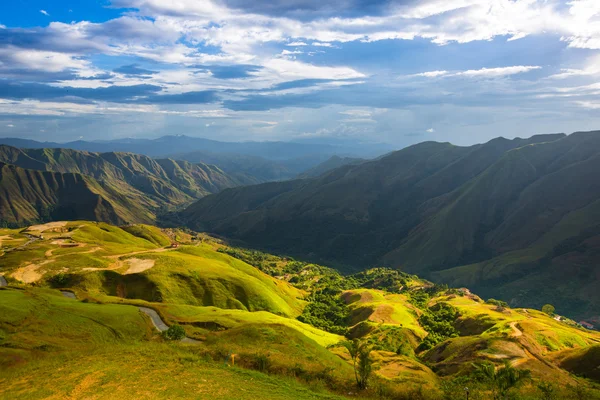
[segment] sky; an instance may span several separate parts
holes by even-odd
[[[346,141],[388,143],[399,148],[426,140],[447,141],[461,145],[483,142],[495,137],[527,137],[535,134],[600,129],[600,0],[228,0],[13,0],[0,3],[0,136],[56,141],[149,138],[179,134],[222,140]]]

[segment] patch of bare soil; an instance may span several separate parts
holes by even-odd
[[[27,230],[30,231],[36,231],[42,233],[45,231],[64,227],[67,225],[67,221],[61,221],[57,222],[52,222],[44,224],[30,226]]]
[[[31,264],[20,268],[15,271],[12,275],[13,278],[25,283],[32,283],[36,282],[42,278],[43,274],[38,271],[44,265],[51,261],[46,261],[39,264]]]
[[[140,273],[153,268],[155,264],[155,260],[147,259],[130,258],[130,259],[125,260],[125,263],[129,265],[128,270],[123,275],[131,274]]]

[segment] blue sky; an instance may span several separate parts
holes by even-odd
[[[449,141],[460,145],[482,142],[498,136],[513,137],[544,133],[600,129],[600,3],[596,0],[269,0],[244,1],[240,0],[119,0],[73,1],[14,0],[0,4],[0,136],[59,141],[143,137],[182,134],[225,140],[347,140],[388,143],[400,147],[426,140]]]

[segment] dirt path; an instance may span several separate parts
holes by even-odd
[[[155,264],[155,260],[149,259],[145,259],[131,258],[124,261],[129,265],[129,269],[122,274],[126,275],[131,274],[140,273],[153,268]]]
[[[76,295],[72,292],[68,291],[62,291],[61,289],[61,292],[63,295],[64,296],[71,299],[77,299]]]
[[[521,337],[523,334],[523,332],[516,326],[517,322],[515,321],[510,323],[510,326],[513,330],[513,334],[510,336],[515,337]]]
[[[158,331],[163,332],[168,331],[169,327],[162,319],[156,311],[152,309],[145,307],[138,307],[139,310],[148,316],[151,320],[153,324]],[[198,344],[202,342],[188,337],[186,337],[181,340],[181,342],[185,343]]]
[[[7,282],[5,278],[3,277],[5,276],[0,275],[0,287],[4,287],[7,286]]]

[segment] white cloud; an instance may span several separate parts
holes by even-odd
[[[450,75],[457,76],[469,76],[476,77],[480,76],[489,77],[497,77],[502,76],[513,75],[517,74],[524,73],[534,70],[541,69],[541,66],[509,66],[511,67],[489,68],[484,68],[476,70],[469,70],[456,73]]]
[[[434,128],[430,128],[425,131],[428,133],[434,133],[435,131],[435,129]]]
[[[40,9],[40,13],[41,13],[46,16],[50,16],[50,14],[46,11],[42,9],[41,11]]]
[[[88,61],[81,59],[74,55],[60,52],[47,51],[27,49],[22,49],[17,47],[9,46],[0,49],[0,61],[10,66],[42,71],[55,72],[63,71],[68,69],[83,70],[90,69],[90,64]]]
[[[307,46],[307,43],[300,41],[296,41],[286,44],[286,46],[297,46],[295,47],[303,46]]]
[[[7,124],[6,126],[9,128],[13,128],[15,126],[12,124]]]
[[[407,77],[424,77],[428,78],[447,77],[456,77],[460,76],[473,77],[497,77],[508,76],[528,72],[542,68],[539,66],[510,66],[509,67],[483,68],[475,70],[456,71],[454,72],[442,70],[431,71],[409,75]]]

